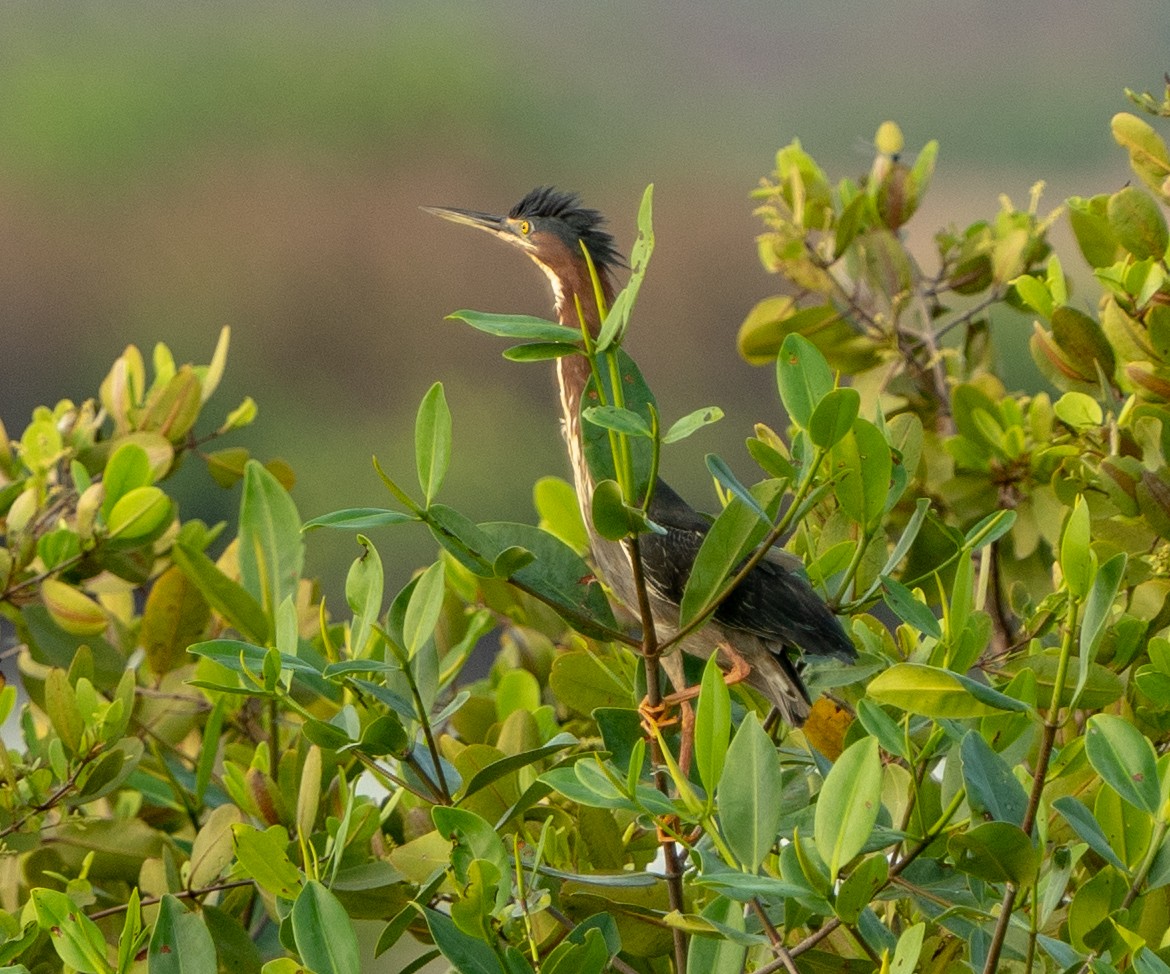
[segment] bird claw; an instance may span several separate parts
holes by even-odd
[[[679,719],[675,717],[666,717],[667,712],[673,701],[666,697],[659,704],[651,704],[648,697],[644,697],[638,707],[642,727],[648,737],[652,738],[666,728],[678,723]]]
[[[740,654],[726,641],[720,641],[717,648],[722,651],[731,663],[731,668],[722,675],[727,687],[745,681],[752,671],[751,666],[745,658]]]

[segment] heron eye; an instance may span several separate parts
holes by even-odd
[[[531,230],[531,226],[530,221],[524,220],[519,224],[519,229],[522,235],[528,235]]]

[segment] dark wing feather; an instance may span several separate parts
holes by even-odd
[[[832,656],[847,661],[856,660],[856,652],[839,621],[812,588],[803,575],[782,565],[783,558],[763,559],[717,609],[714,618],[719,624],[800,649],[807,656]],[[661,597],[678,606],[697,553],[709,529],[709,522],[662,481],[657,482],[649,511],[651,520],[666,529],[666,535],[643,534],[641,546],[646,581]]]

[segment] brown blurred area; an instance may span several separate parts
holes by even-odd
[[[538,183],[576,190],[610,217],[619,243],[628,250],[640,192],[654,181],[657,248],[629,343],[659,397],[666,422],[703,404],[723,405],[729,418],[666,456],[663,466],[700,507],[714,504],[700,458],[714,449],[749,476],[742,443],[756,420],[779,422],[772,376],[735,356],[735,330],[753,303],[778,289],[756,262],[750,191],[782,145],[797,136],[835,178],[865,171],[873,131],[886,117],[900,122],[911,152],[932,137],[942,141],[936,182],[913,231],[926,255],[936,227],[995,215],[999,191],[1023,205],[1034,181],[1047,179],[1046,209],[1068,196],[1111,191],[1126,180],[1125,160],[1108,135],[1109,116],[1127,107],[1122,87],[1161,88],[1170,10],[1163,0],[1064,0],[813,4],[735,0],[717,5],[688,0],[630,5],[569,2],[200,2],[178,5],[112,0],[5,5],[0,14],[0,418],[17,437],[34,405],[90,396],[123,346],[167,341],[180,361],[207,362],[222,324],[234,329],[227,376],[206,417],[209,425],[250,394],[261,406],[257,423],[231,442],[290,461],[299,477],[294,496],[304,518],[342,507],[389,504],[368,458],[413,483],[411,423],[420,396],[435,379],[444,381],[456,423],[455,458],[443,499],[477,518],[532,519],[529,490],[535,477],[564,472],[547,368],[502,361],[502,344],[443,319],[456,308],[548,314],[545,279],[512,252],[420,213],[420,203],[503,210]],[[180,473],[183,515],[230,519],[238,501],[191,464]],[[337,594],[356,547],[350,538],[312,534],[308,566]],[[397,579],[430,557],[430,539],[401,530],[374,539]]]

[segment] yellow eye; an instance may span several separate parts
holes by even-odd
[[[523,235],[528,235],[531,230],[531,225],[529,221],[525,220],[520,222],[519,227],[520,233]]]

